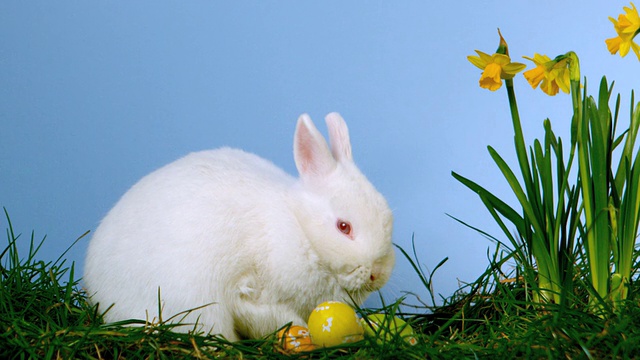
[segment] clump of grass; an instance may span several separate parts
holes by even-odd
[[[606,313],[593,314],[589,307],[591,284],[582,277],[587,270],[580,268],[574,276],[573,293],[563,295],[568,300],[557,304],[533,301],[532,293],[537,290],[529,286],[521,277],[522,270],[515,267],[505,273],[504,268],[513,266],[515,253],[509,249],[503,251],[499,243],[494,252],[488,254],[488,267],[477,280],[462,287],[441,305],[429,308],[429,312],[410,314],[403,314],[411,319],[414,329],[422,335],[431,348],[424,353],[439,358],[453,359],[475,357],[509,359],[530,358],[534,359],[543,358],[623,359],[640,357],[640,291],[635,280],[630,283],[628,298],[620,303],[603,308]],[[403,250],[404,255],[417,271],[422,272],[416,256],[412,258]],[[634,249],[634,270],[639,268],[638,249]],[[420,274],[420,278],[430,278],[425,274]]]
[[[628,298],[611,311],[606,321],[586,310],[584,306],[533,303],[529,300],[531,291],[523,282],[508,279],[516,274],[506,274],[501,270],[511,259],[509,253],[497,250],[489,255],[487,270],[475,281],[464,286],[451,296],[443,298],[444,304],[419,307],[403,313],[402,298],[378,309],[359,309],[362,314],[385,313],[403,318],[415,329],[418,345],[410,346],[400,337],[385,339],[366,338],[360,342],[298,354],[284,352],[273,335],[262,339],[231,342],[214,335],[172,332],[173,325],[165,323],[149,323],[142,320],[132,320],[105,325],[98,309],[90,304],[75,275],[73,264],[68,265],[63,258],[50,262],[38,260],[36,255],[44,240],[36,243],[34,233],[29,240],[29,252],[22,258],[17,250],[17,242],[22,240],[8,221],[7,237],[8,243],[0,255],[0,359],[206,359],[221,358],[244,359],[370,359],[420,359],[429,358],[448,359],[471,358],[632,358],[640,355],[640,310],[635,282],[630,283]],[[411,256],[403,250],[404,255],[424,282],[424,292],[433,299],[430,275],[425,273],[415,253]],[[575,295],[587,302],[587,292]],[[639,266],[636,255],[634,269]]]

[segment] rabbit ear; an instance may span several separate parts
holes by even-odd
[[[299,117],[294,138],[294,157],[297,168],[302,178],[316,177],[324,175],[332,171],[336,166],[336,162],[331,154],[324,138],[316,128],[311,119],[306,113]]]
[[[337,113],[334,112],[327,115],[325,118],[329,132],[329,135],[332,153],[334,158],[339,161],[344,160],[352,161],[352,153],[348,129],[346,124],[342,117]]]

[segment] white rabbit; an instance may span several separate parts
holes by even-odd
[[[331,150],[306,113],[299,118],[294,138],[294,158],[300,177],[296,179],[266,160],[242,151],[227,148],[193,153],[159,169],[142,179],[127,192],[101,222],[89,245],[85,266],[84,283],[93,303],[99,303],[102,310],[114,306],[104,314],[107,322],[132,319],[166,320],[186,310],[197,308],[185,317],[175,317],[173,321],[190,325],[178,326],[177,331],[197,330],[222,335],[230,340],[263,337],[290,322],[303,326],[314,307],[323,301],[334,300],[362,303],[369,293],[382,287],[389,278],[395,259],[392,244],[392,214],[386,202],[354,164],[347,126],[338,113],[331,113],[326,118],[330,138]]]

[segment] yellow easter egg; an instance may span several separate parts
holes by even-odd
[[[346,343],[359,341],[363,339],[363,329],[355,312],[352,307],[344,303],[334,301],[330,301],[319,304],[312,312],[308,321],[309,330],[312,340],[315,345],[326,347],[334,346]]]
[[[277,335],[279,340],[279,343],[284,350],[294,352],[298,352],[311,351],[316,347],[312,344],[312,341],[307,328],[300,326],[294,325],[290,327],[280,330]]]
[[[386,341],[391,341],[394,337],[399,336],[405,340],[409,345],[416,345],[418,341],[413,330],[410,325],[398,317],[394,317],[384,314],[372,314],[360,320],[366,336],[367,336],[376,338],[376,342],[380,344]]]

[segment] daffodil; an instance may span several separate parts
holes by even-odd
[[[535,63],[536,68],[527,71],[522,74],[534,89],[539,86],[543,92],[551,96],[556,95],[561,90],[566,93],[570,93],[570,70],[568,64],[569,58],[562,56],[552,60],[547,55],[541,55],[536,53],[533,58],[523,57]]]
[[[606,39],[605,42],[609,51],[613,54],[619,52],[622,57],[626,56],[631,48],[633,50],[640,61],[640,46],[633,41],[634,37],[640,32],[640,16],[634,4],[631,2],[631,8],[627,7],[624,7],[625,14],[620,14],[617,20],[609,16],[610,21],[614,24],[614,28],[618,36],[613,38]]]
[[[516,74],[524,69],[526,65],[519,63],[511,62],[509,55],[496,53],[492,55],[476,50],[477,56],[468,56],[467,59],[475,66],[483,70],[479,83],[480,87],[493,91],[495,91],[501,87],[503,79],[512,79]]]

